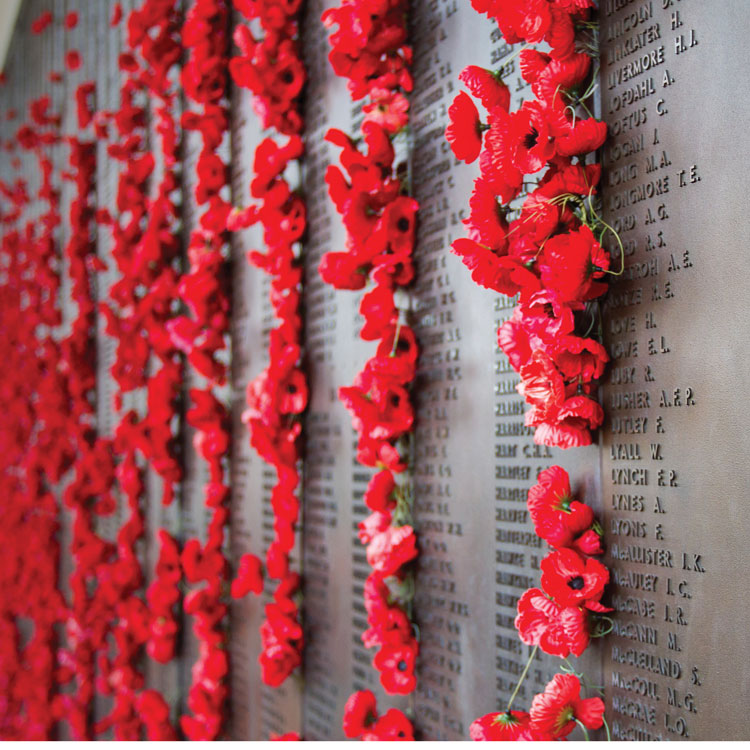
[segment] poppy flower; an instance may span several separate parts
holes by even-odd
[[[543,168],[554,154],[554,138],[556,130],[550,120],[549,113],[538,101],[525,102],[519,110],[509,113],[501,111],[493,111],[485,141],[485,149],[483,153],[482,174],[486,179],[499,178],[506,183],[520,185],[523,174],[532,174]],[[514,193],[500,194],[504,203],[515,197]],[[563,116],[562,125],[566,124]]]
[[[49,11],[44,11],[32,23],[31,28],[32,34],[40,34],[53,22],[53,14]]]
[[[262,563],[257,556],[250,554],[245,554],[240,559],[236,577],[231,584],[231,595],[233,599],[238,599],[244,597],[247,593],[252,592],[259,595],[263,589]]]
[[[574,541],[573,546],[578,552],[584,555],[599,555],[603,553],[601,542],[601,535],[593,529],[589,529]]]
[[[606,139],[607,131],[607,123],[591,118],[576,121],[575,125],[569,128],[569,132],[557,139],[555,143],[555,149],[560,156],[584,155],[601,147]]]
[[[564,302],[572,302],[587,301],[603,294],[606,289],[606,285],[598,281],[609,268],[610,262],[609,254],[596,240],[590,228],[584,225],[575,231],[571,231],[551,237],[545,244],[543,252],[539,260],[539,270],[543,284],[548,288],[557,292],[560,300]]]
[[[566,448],[590,445],[592,441],[591,431],[597,428],[602,424],[604,417],[603,409],[598,402],[586,395],[580,394],[572,397],[559,404],[550,404],[546,410],[533,410],[527,413],[525,420],[526,425],[536,427],[534,438],[536,443]]]
[[[561,337],[554,355],[554,362],[567,381],[575,381],[580,379],[584,382],[589,382],[601,378],[609,356],[604,346],[594,339],[569,335]]]
[[[343,730],[346,738],[354,738],[358,737],[377,721],[376,698],[370,690],[354,692],[348,699],[344,707],[343,722]]]
[[[358,524],[358,536],[362,544],[369,544],[375,535],[387,529],[390,524],[391,517],[389,513],[385,513],[380,511],[375,511],[369,515],[366,519]]]
[[[72,29],[76,27],[78,23],[79,18],[77,12],[71,11],[65,16],[64,21],[64,25],[66,29]]]
[[[469,237],[478,243],[489,248],[498,255],[502,255],[507,248],[508,242],[508,225],[505,219],[505,210],[498,201],[494,191],[484,178],[475,179],[474,187],[469,203],[471,211],[470,216],[462,221],[469,231]]]
[[[298,649],[283,642],[274,641],[264,648],[258,660],[261,666],[261,678],[263,683],[271,687],[278,687],[301,663],[301,657]]]
[[[518,306],[516,307],[511,317],[498,328],[497,335],[498,346],[508,358],[510,363],[514,370],[519,371],[521,367],[527,363],[531,357],[532,351],[532,340],[525,326],[525,320]]]
[[[366,579],[364,587],[364,600],[365,608],[368,614],[368,622],[372,624],[378,620],[389,607],[389,599],[390,593],[387,586],[384,581],[384,577],[379,571],[373,571]]]
[[[409,117],[408,113],[409,103],[405,96],[399,92],[382,89],[376,89],[371,93],[372,102],[364,106],[365,121],[375,122],[388,132],[393,134],[397,133],[408,123]]]
[[[80,53],[76,50],[69,50],[65,56],[65,60],[66,66],[70,71],[74,71],[81,67],[82,62]]]
[[[566,547],[571,546],[575,538],[589,528],[593,523],[594,515],[590,507],[573,499],[568,473],[561,467],[553,466],[539,474],[537,484],[530,488],[527,501],[530,516],[534,524],[536,534],[554,547]]]
[[[572,333],[574,329],[574,311],[583,308],[582,303],[564,301],[557,291],[549,289],[543,289],[532,294],[525,300],[521,300],[520,312],[523,317],[526,328],[530,334],[537,337],[543,342],[551,343],[559,340],[562,336]]]
[[[385,530],[375,534],[367,548],[366,556],[369,565],[384,576],[393,575],[405,564],[416,557],[418,553],[416,546],[416,538],[411,526],[405,525],[397,527],[390,526]]]
[[[395,708],[390,708],[380,719],[379,718],[370,732],[380,741],[414,741],[414,730],[411,722],[403,712]]]
[[[609,580],[609,571],[603,564],[592,558],[583,558],[572,549],[564,548],[552,552],[541,561],[540,566],[542,572],[541,585],[544,591],[556,601],[561,607],[576,606],[590,600],[597,600],[601,598],[605,586]]]
[[[589,644],[589,634],[585,612],[579,607],[562,607],[555,603],[539,588],[533,588],[526,591],[518,602],[518,614],[515,620],[515,626],[522,641],[529,645],[539,646],[545,653],[564,658],[571,653],[579,657]]]
[[[365,648],[390,644],[400,644],[409,642],[412,637],[412,625],[404,612],[397,605],[380,609],[367,618],[372,626],[363,632],[361,638]]]
[[[402,644],[384,645],[373,658],[373,665],[380,673],[380,681],[386,692],[390,694],[409,694],[416,688],[416,678],[414,674],[417,652],[416,642],[412,642]]]
[[[521,381],[517,387],[518,392],[525,397],[527,403],[535,407],[537,417],[543,420],[546,416],[557,411],[564,400],[565,392],[565,385],[561,375],[551,358],[540,348],[533,352],[529,362],[520,368]]]
[[[374,474],[368,483],[364,498],[365,504],[370,510],[377,511],[383,511],[392,510],[396,503],[393,497],[393,491],[396,486],[392,473],[386,469],[384,469],[376,474]]]
[[[494,72],[478,66],[470,65],[463,69],[458,79],[468,87],[474,97],[480,99],[484,107],[489,111],[497,107],[507,111],[510,103],[510,92],[507,86]]]
[[[445,131],[445,137],[451,145],[451,149],[456,158],[467,163],[471,163],[476,160],[479,155],[482,144],[482,129],[478,111],[472,99],[464,92],[459,92],[450,106],[448,112],[450,121]]]
[[[345,289],[358,290],[364,288],[367,282],[367,272],[363,263],[353,254],[346,252],[327,252],[322,257],[318,270],[322,280],[338,289]]]
[[[459,238],[452,243],[451,250],[454,254],[459,256],[466,267],[472,271],[471,279],[481,286],[509,296],[514,296],[520,293],[524,298],[540,290],[541,285],[535,274],[528,269],[520,258],[506,255],[498,255],[491,249],[479,243],[467,238]]]
[[[528,712],[518,711],[504,711],[506,712],[489,713],[473,721],[469,728],[469,736],[472,741],[507,741],[530,740],[541,740],[545,739],[542,735],[532,730],[530,724],[530,716]]]
[[[557,674],[547,685],[544,692],[534,697],[530,711],[531,728],[555,739],[565,737],[573,731],[578,719],[587,729],[599,729],[603,724],[604,702],[599,698],[580,699],[581,683],[576,676],[569,674]]]

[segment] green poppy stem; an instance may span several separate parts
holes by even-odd
[[[590,739],[587,728],[586,727],[580,720],[576,718],[575,721],[580,727],[584,733],[585,741],[590,741]]]
[[[509,712],[516,696],[528,672],[532,662],[538,650],[539,646],[535,646],[530,655],[526,665],[521,675],[512,695],[511,696],[508,703],[507,710]]]

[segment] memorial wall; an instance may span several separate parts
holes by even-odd
[[[519,66],[518,49],[466,0],[411,0],[408,24],[414,75],[409,128],[395,139],[396,156],[419,208],[414,256],[415,280],[395,301],[419,342],[409,484],[419,555],[414,568],[412,613],[419,642],[416,692],[387,696],[360,635],[369,627],[363,594],[370,569],[357,527],[370,513],[363,498],[375,470],[358,463],[357,433],[337,391],[351,384],[376,347],[360,338],[362,291],[339,291],[324,282],[317,271],[324,253],[343,250],[348,238],[325,181],[327,167],[338,162],[340,149],[325,138],[329,127],[355,134],[363,122],[362,102],[351,102],[346,80],[335,75],[328,61],[330,32],[319,19],[337,0],[307,0],[300,26],[300,44],[306,69],[304,155],[284,176],[306,199],[307,228],[302,245],[302,333],[309,397],[302,421],[301,512],[289,566],[302,574],[303,664],[279,687],[264,685],[259,661],[264,605],[274,602],[275,583],[267,576],[260,595],[228,600],[225,739],[257,740],[294,731],[307,740],[342,740],[344,707],[354,691],[372,690],[380,705],[406,712],[419,740],[468,740],[470,723],[486,713],[504,711],[512,694],[524,711],[560,668],[560,659],[536,651],[527,678],[514,693],[533,649],[519,640],[515,622],[519,597],[538,584],[547,544],[536,535],[525,500],[543,470],[557,464],[569,471],[576,496],[593,508],[603,527],[604,556],[611,578],[603,601],[612,608],[612,630],[570,663],[602,690],[612,740],[740,740],[750,738],[750,638],[743,596],[748,565],[750,442],[745,424],[744,389],[750,344],[745,285],[749,148],[744,134],[750,85],[742,67],[750,7],[744,0],[600,0],[595,112],[609,127],[602,150],[601,217],[613,229],[602,242],[612,257],[610,288],[602,301],[600,325],[610,359],[599,391],[606,418],[592,445],[566,450],[539,445],[524,418],[528,405],[517,389],[520,379],[497,344],[497,328],[512,315],[516,300],[477,286],[450,245],[466,233],[463,225],[479,166],[456,160],[444,135],[460,72],[469,64],[500,71],[511,92],[511,110],[531,95]],[[118,107],[128,27],[110,25],[114,3],[79,0],[25,0],[3,69],[1,143],[12,143],[33,99],[48,93],[64,134],[77,133],[75,88],[94,80],[97,109]],[[263,228],[258,224],[230,233],[225,273],[231,308],[226,350],[217,355],[228,367],[227,380],[213,391],[228,407],[231,441],[224,465],[231,494],[224,549],[231,571],[248,552],[265,559],[276,532],[272,497],[277,475],[248,443],[246,388],[269,364],[269,339],[275,324],[269,278],[246,261],[247,252],[263,245]],[[203,502],[209,473],[195,428],[188,423],[188,389],[200,387],[204,377],[185,359],[179,406],[172,422],[182,471],[173,504],[163,505],[164,477],[145,461],[141,501],[145,529],[136,546],[144,577],[139,592],[155,581],[161,528],[178,540],[206,539],[214,511]],[[264,136],[250,91],[228,82],[228,126],[217,152],[228,166],[225,198],[238,208],[248,204],[256,149]],[[164,665],[139,655],[143,686],[161,692],[174,719],[196,707],[188,699],[192,669],[205,650],[188,614],[180,609],[176,657]],[[175,231],[182,245],[173,268],[188,268],[187,245],[205,210],[194,199],[202,141],[198,131],[183,131],[180,142]],[[95,432],[104,439],[115,435],[115,342],[100,316],[95,330]],[[96,142],[95,207],[113,211],[124,163],[110,158],[103,137]],[[64,501],[68,474],[52,484],[59,515],[59,588],[68,597],[75,531]],[[5,149],[0,158],[0,180],[8,187],[20,177],[34,196],[41,182],[34,151]],[[55,335],[66,336],[78,312],[70,291],[67,223],[56,230],[62,321]],[[103,303],[118,279],[110,228],[99,223],[91,235],[104,265],[93,285],[94,301]],[[95,532],[115,545],[130,511],[121,493],[112,512],[96,517]],[[162,101],[147,100],[147,142],[160,143]],[[124,407],[145,417],[156,406],[144,389],[125,394]],[[49,77],[71,49],[81,51],[82,65],[51,86]],[[97,690],[90,722],[109,715],[118,692]],[[63,140],[48,151],[58,176],[71,168]],[[76,182],[60,180],[60,214],[67,217]],[[148,187],[153,198],[168,166],[158,157]],[[193,106],[182,90],[170,104],[176,119]],[[55,20],[42,34],[31,33],[33,21],[49,9]],[[77,11],[78,25],[65,30],[61,19]],[[242,20],[238,2],[228,18],[232,28]],[[0,210],[5,217],[13,204],[5,189]],[[60,719],[57,737],[76,736]],[[61,645],[75,637],[58,624]],[[159,359],[152,352],[148,372],[159,372]],[[180,91],[179,70],[171,70],[170,83]],[[141,3],[121,2],[124,17]]]

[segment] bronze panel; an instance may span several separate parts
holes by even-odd
[[[616,630],[605,643],[604,667],[611,721],[616,739],[747,739],[750,734],[748,714],[750,638],[742,596],[748,563],[746,512],[750,443],[743,417],[742,387],[747,379],[748,331],[743,267],[747,260],[748,142],[737,134],[744,132],[750,84],[741,67],[750,13],[750,6],[741,0],[719,3],[607,0],[602,6],[602,106],[612,136],[604,152],[606,217],[621,232],[626,254],[624,275],[609,296],[604,323],[613,360],[604,392],[607,419],[602,442],[603,488],[609,548],[608,561],[615,575]]]
[[[525,403],[515,390],[518,378],[496,345],[496,327],[512,313],[514,302],[475,285],[460,259],[450,253],[451,241],[466,234],[461,221],[468,212],[468,200],[479,167],[456,161],[444,137],[448,108],[459,89],[458,75],[466,65],[475,64],[498,70],[514,51],[502,41],[496,27],[474,11],[468,3],[414,2],[415,93],[412,108],[413,150],[412,182],[421,207],[417,251],[417,278],[413,298],[414,322],[421,348],[416,397],[417,406],[415,500],[420,549],[415,610],[421,634],[420,672],[416,700],[416,722],[425,739],[466,740],[471,721],[485,713],[504,709],[531,651],[519,641],[513,624],[517,601],[526,589],[539,584],[538,563],[545,553],[526,512],[526,493],[540,471],[556,462],[568,469],[589,503],[598,506],[599,464],[596,446],[567,453],[534,445],[532,432],[524,426]],[[514,708],[528,708],[531,698],[553,675],[560,660],[539,656],[517,697]],[[512,58],[505,68],[515,107],[524,99],[526,87]],[[596,655],[586,655],[586,670],[595,683],[599,677]]]

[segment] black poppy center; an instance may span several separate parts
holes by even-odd
[[[290,383],[286,385],[287,392],[291,394],[296,393],[297,389],[296,385]]]
[[[529,150],[536,146],[538,141],[539,134],[535,127],[532,127],[531,131],[525,136],[523,142],[526,149]]]
[[[398,230],[402,232],[406,232],[409,228],[410,224],[408,218],[402,217],[398,219],[396,225]]]
[[[281,77],[284,83],[289,84],[293,81],[293,74],[288,70],[283,73]]]
[[[406,661],[402,660],[398,663],[397,667],[398,671],[402,672],[406,670],[407,666]]]
[[[547,316],[548,317],[553,319],[555,316],[554,309],[551,303],[545,303],[543,307],[544,311]]]
[[[584,580],[582,576],[576,576],[568,581],[567,584],[571,589],[576,590],[581,590],[584,586]]]

